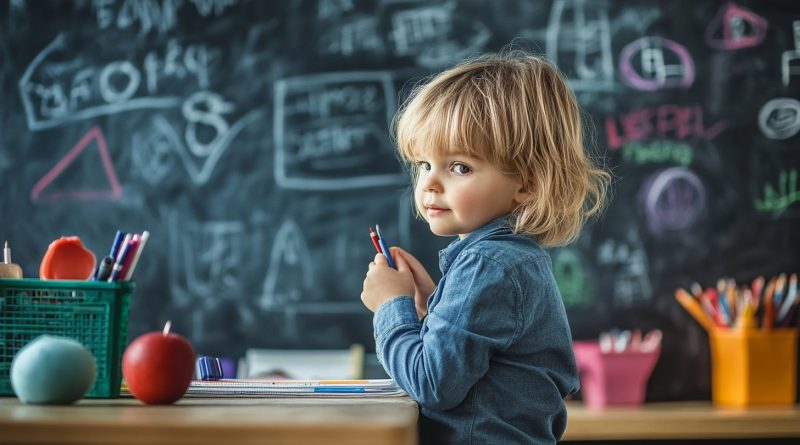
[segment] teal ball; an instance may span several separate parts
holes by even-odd
[[[18,351],[11,363],[11,385],[16,395],[22,402],[30,404],[71,404],[83,397],[93,385],[96,373],[96,364],[95,359],[89,350],[76,340],[68,338],[47,335],[43,335],[34,339]]]

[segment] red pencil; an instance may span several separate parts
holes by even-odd
[[[369,227],[369,231],[372,242],[374,245],[376,249],[377,253],[378,253],[382,254],[383,252],[380,246],[377,234],[374,231],[372,227]]]

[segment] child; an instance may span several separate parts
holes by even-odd
[[[504,444],[555,443],[565,430],[567,419],[564,397],[578,390],[579,384],[568,322],[545,247],[567,244],[577,238],[587,217],[601,210],[610,176],[591,162],[583,150],[580,111],[576,99],[557,70],[545,61],[527,53],[516,51],[470,60],[436,76],[431,82],[415,90],[396,119],[397,146],[403,160],[414,164],[415,207],[436,235],[459,237],[438,254],[442,277],[437,286],[414,256],[396,247],[390,249],[398,269],[389,268],[384,256],[377,254],[367,273],[360,299],[374,314],[374,331],[377,355],[387,372],[420,406],[420,444]]]

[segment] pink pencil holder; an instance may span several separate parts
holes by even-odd
[[[598,341],[575,341],[573,345],[581,381],[581,389],[585,406],[589,408],[601,408],[614,405],[641,405],[644,401],[647,381],[659,357],[660,348],[650,351],[601,352]]]

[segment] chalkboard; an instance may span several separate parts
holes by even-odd
[[[512,45],[548,56],[566,73],[590,124],[587,139],[615,175],[613,198],[604,217],[588,227],[576,245],[550,250],[575,338],[592,338],[611,327],[664,330],[663,355],[650,381],[648,400],[704,399],[709,397],[709,361],[706,334],[675,302],[672,292],[695,281],[710,287],[722,276],[742,281],[798,270],[800,237],[797,173],[800,162],[800,5],[793,1],[678,2],[648,1],[375,1],[329,0],[280,2],[221,0],[17,1],[0,2],[0,174],[2,178],[0,236],[10,241],[16,260],[32,278],[50,241],[63,235],[77,235],[99,257],[108,251],[116,229],[152,233],[134,278],[137,284],[130,314],[129,338],[161,327],[168,318],[202,353],[239,357],[246,348],[342,348],[357,342],[372,350],[371,315],[358,300],[367,261],[375,254],[366,229],[378,223],[388,240],[415,253],[437,277],[437,251],[451,240],[433,237],[412,211],[408,177],[393,152],[388,123],[412,85],[467,56]]]

